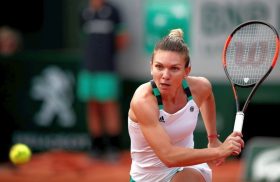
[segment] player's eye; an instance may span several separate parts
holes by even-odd
[[[178,67],[171,67],[171,70],[174,71],[179,71],[181,69]]]
[[[154,66],[159,70],[162,70],[163,68],[163,66],[158,64]]]

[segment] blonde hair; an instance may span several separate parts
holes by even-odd
[[[183,35],[184,34],[182,29],[178,28],[176,29],[172,29],[168,35],[164,37],[161,41],[159,41],[155,47],[154,52],[152,56],[152,60],[153,62],[154,53],[158,50],[163,50],[176,52],[183,55],[185,58],[186,63],[185,67],[188,67],[190,62],[189,51],[187,44],[184,42]]]
[[[181,39],[183,39],[183,34],[184,34],[182,29],[174,29],[170,31],[169,36],[170,37],[175,37]]]

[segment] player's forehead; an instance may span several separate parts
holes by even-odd
[[[154,52],[154,54],[153,63],[157,64],[170,65],[184,65],[185,63],[185,61],[183,55],[177,52],[172,51],[158,50]]]

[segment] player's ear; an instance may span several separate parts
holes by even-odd
[[[188,76],[191,70],[191,67],[189,66],[185,68],[185,75]]]

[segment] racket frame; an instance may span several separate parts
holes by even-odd
[[[222,58],[223,62],[223,66],[225,73],[227,77],[230,82],[234,96],[236,107],[236,113],[234,127],[233,131],[235,131],[242,132],[244,117],[247,108],[249,103],[250,103],[252,98],[256,91],[263,82],[271,72],[272,70],[275,66],[278,58],[279,50],[279,43],[280,45],[279,36],[277,30],[270,24],[264,21],[252,20],[253,21],[248,21],[237,26],[233,31],[227,38],[224,46]],[[226,61],[226,52],[229,44],[232,38],[237,31],[243,27],[248,25],[249,24],[257,24],[263,24],[271,28],[271,30],[275,33],[276,37],[276,51],[273,58],[271,66],[263,77],[258,81],[257,82],[250,85],[246,85],[246,86],[235,84],[232,80],[227,70]],[[238,97],[237,90],[236,86],[246,88],[253,87],[244,104],[241,110],[240,109],[239,99]]]

